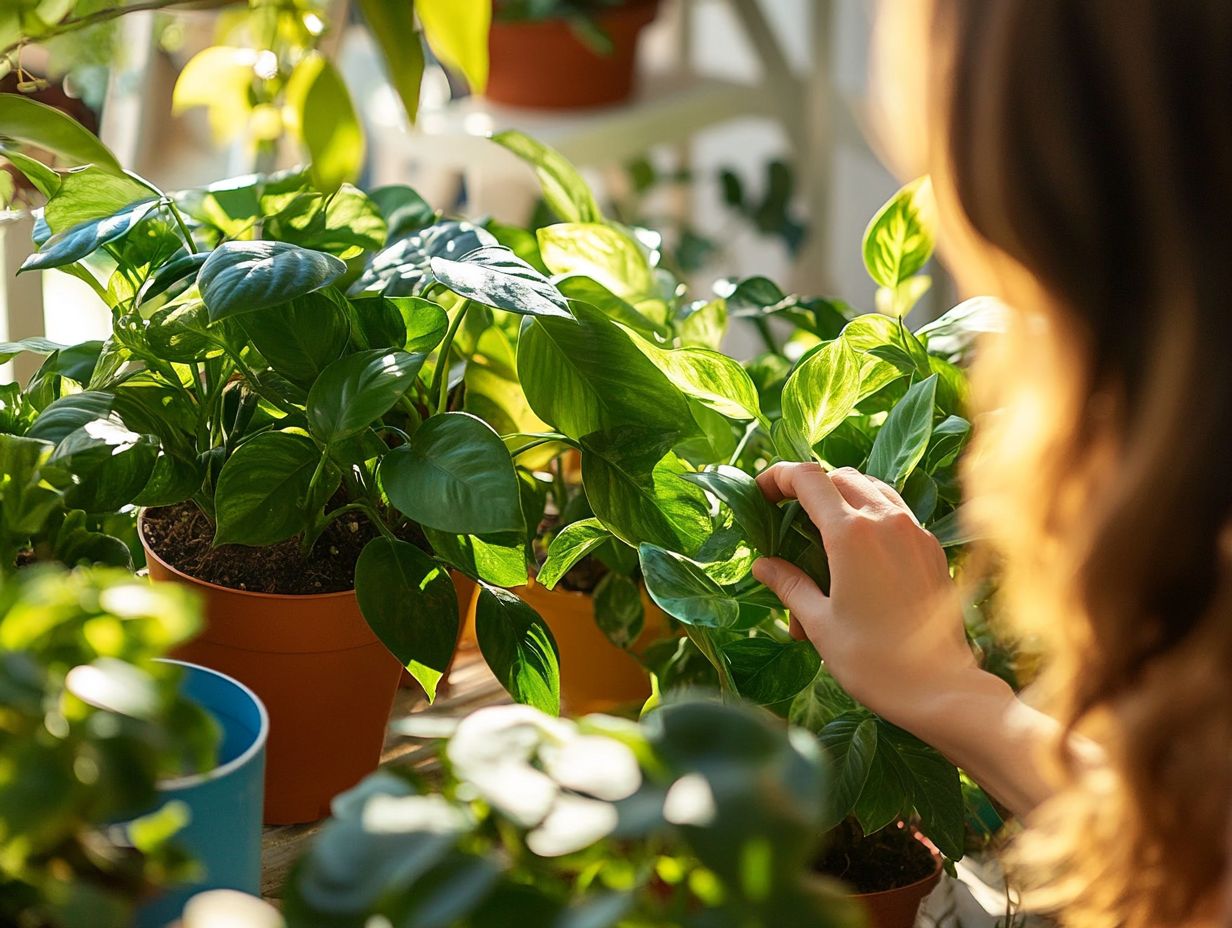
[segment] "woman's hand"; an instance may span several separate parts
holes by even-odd
[[[829,670],[849,694],[882,717],[912,731],[926,726],[924,716],[971,674],[979,671],[964,634],[960,602],[942,549],[936,538],[921,526],[894,488],[847,467],[828,474],[817,464],[783,463],[774,465],[756,479],[771,503],[795,497],[820,531],[830,567],[831,589],[827,597],[803,571],[781,558],[763,558],[755,563],[752,574],[778,596],[791,613],[793,633],[804,632],[825,660]]]

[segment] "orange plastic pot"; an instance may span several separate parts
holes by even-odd
[[[867,910],[869,928],[911,928],[915,925],[920,907],[924,899],[938,885],[943,865],[940,858],[934,851],[935,868],[930,875],[905,886],[879,892],[856,894],[853,898]]]
[[[546,621],[553,634],[559,651],[561,703],[562,714],[575,717],[597,712],[609,712],[643,703],[651,694],[649,675],[633,654],[612,644],[594,621],[593,598],[588,594],[561,589],[549,590],[533,582],[513,590]],[[642,590],[645,618],[644,629],[632,649],[636,654],[666,634],[669,627],[667,617]],[[467,621],[470,634],[474,634],[475,610],[480,592],[476,589]]]
[[[579,39],[565,19],[555,19],[533,22],[492,22],[489,34],[489,80],[484,94],[489,100],[504,105],[529,108],[570,109],[612,105],[626,100],[632,95],[638,39],[642,30],[657,16],[658,0],[635,0],[596,16],[598,24],[612,42],[611,54],[598,54]]]
[[[174,651],[174,657],[221,671],[252,688],[266,705],[270,720],[265,779],[265,823],[270,824],[302,823],[326,817],[332,797],[354,785],[378,766],[388,721],[401,670],[398,661],[382,646],[362,617],[354,591],[312,595],[277,595],[234,590],[193,578],[165,562],[140,533],[151,577],[155,582],[177,582],[194,588],[204,598],[205,628],[197,638]]]

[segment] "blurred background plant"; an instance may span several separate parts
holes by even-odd
[[[175,847],[174,834],[184,822],[184,809],[171,802],[152,814],[158,780],[208,769],[213,764],[218,736],[216,722],[180,693],[180,667],[157,660],[198,631],[200,620],[195,601],[177,587],[155,587],[125,571],[101,569],[64,570],[41,565],[23,571],[0,588],[0,924],[57,928],[120,928],[129,924],[134,906],[158,888],[191,874],[192,862]]]

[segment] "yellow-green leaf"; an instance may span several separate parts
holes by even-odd
[[[488,0],[416,0],[415,7],[426,38],[433,50],[442,62],[459,70],[475,93],[482,93],[486,88],[488,76],[488,34],[491,21],[492,3]]]
[[[215,46],[206,49],[194,56],[185,66],[176,82],[172,97],[173,112],[178,113],[196,106],[205,107],[215,141],[225,142],[235,138],[245,129],[253,108],[250,99],[250,90],[255,77],[258,52],[253,49],[225,46]]]
[[[293,72],[287,86],[287,101],[298,122],[300,136],[311,160],[311,174],[316,187],[326,193],[335,192],[344,182],[357,180],[364,163],[365,143],[363,131],[344,82],[334,66],[323,56],[315,53],[302,59]]]

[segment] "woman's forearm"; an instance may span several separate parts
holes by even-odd
[[[896,722],[939,750],[1016,815],[1024,816],[1051,795],[1054,789],[1045,771],[1044,755],[1060,735],[1060,726],[1055,720],[1023,703],[1005,682],[988,672],[971,668],[931,699],[922,701],[911,715]]]

